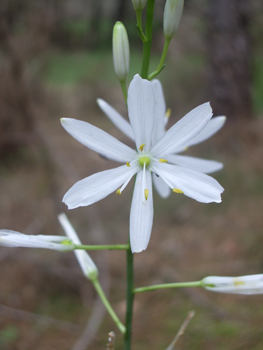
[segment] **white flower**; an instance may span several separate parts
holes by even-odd
[[[19,247],[38,248],[51,249],[61,251],[69,251],[74,249],[74,245],[71,240],[66,237],[60,236],[36,235],[26,235],[15,231],[7,230],[0,230],[0,245],[10,247]]]
[[[129,45],[128,36],[125,27],[122,22],[116,22],[113,29],[113,36],[112,40],[113,48],[113,58],[114,68],[117,76],[120,81],[124,81],[127,77],[129,70],[129,60],[130,56],[129,49]]]
[[[207,277],[202,280],[202,286],[206,289],[210,291],[225,293],[242,294],[263,294],[263,274],[259,274],[255,275],[252,275],[236,277],[225,277],[211,276]]]
[[[203,129],[194,137],[181,146],[174,150],[174,153],[167,156],[166,159],[172,164],[177,165],[204,173],[211,173],[222,169],[223,164],[219,162],[211,160],[207,160],[188,156],[179,155],[178,153],[183,152],[191,146],[202,142],[209,138],[221,129],[227,119],[224,115],[210,119]],[[154,123],[152,135],[152,144],[156,143],[165,133],[165,129],[169,118],[169,113],[166,112],[166,105],[161,84],[159,80],[154,80],[151,82],[154,92],[155,102]],[[102,99],[97,100],[99,106],[109,119],[127,136],[134,141],[135,140],[133,131],[131,126],[126,119],[123,118],[118,112]],[[157,177],[156,174],[153,174],[153,183],[160,196],[164,198],[169,196],[171,192],[169,186],[163,181],[161,177]]]
[[[166,0],[163,19],[164,33],[165,37],[170,38],[173,36],[179,24],[181,17],[183,9],[184,4],[184,0]]]
[[[97,268],[95,264],[86,251],[82,250],[74,250],[74,252],[84,275],[89,279],[93,279],[98,277],[98,272]],[[69,221],[67,217],[64,213],[60,213],[62,214],[58,215],[58,219],[63,229],[66,234],[74,244],[78,245],[82,245],[82,244],[76,232]]]
[[[111,193],[117,190],[120,195],[133,176],[137,174],[135,183],[130,216],[130,239],[132,252],[140,252],[147,247],[152,229],[153,215],[152,181],[151,172],[160,176],[169,187],[176,193],[182,193],[200,202],[206,203],[215,202],[221,202],[221,194],[223,189],[218,182],[206,174],[172,164],[168,161],[168,157],[191,141],[205,126],[212,117],[212,111],[208,102],[194,109],[167,131],[157,142],[153,142],[153,128],[155,112],[155,97],[152,83],[136,75],[131,82],[128,92],[128,109],[131,126],[135,138],[136,150],[132,149],[105,132],[88,123],[79,120],[63,118],[61,122],[66,131],[84,145],[108,158],[125,164],[119,167],[94,174],[78,182],[70,188],[63,198],[69,209],[92,204],[104,198]]]

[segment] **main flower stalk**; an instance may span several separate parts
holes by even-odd
[[[132,334],[132,329],[133,307],[134,296],[133,289],[133,254],[130,248],[129,250],[128,248],[126,257],[127,265],[127,281],[126,302],[126,331],[124,339],[125,341],[125,345],[124,350],[130,350],[131,348]]]
[[[153,18],[154,10],[155,0],[148,0],[147,7],[146,20],[146,24],[145,35],[146,39],[143,43],[143,57],[142,62],[141,77],[147,79],[148,75],[150,60],[151,50],[152,40],[152,36]]]

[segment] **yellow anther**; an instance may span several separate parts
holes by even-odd
[[[181,194],[185,193],[183,191],[177,188],[173,188],[173,192],[176,193]]]
[[[126,166],[130,167],[130,162],[127,161],[126,164]]]
[[[145,144],[142,144],[139,148],[140,151],[142,152],[144,148]]]
[[[184,150],[185,151],[189,149],[189,147],[185,147]]]
[[[234,280],[234,286],[246,285],[245,284],[245,282],[244,281]]]
[[[121,193],[120,187],[116,192],[117,194],[121,195],[122,191]]]
[[[167,117],[165,118],[170,118],[171,112],[171,108],[168,108],[165,115]]]
[[[159,162],[162,163],[167,163],[169,161],[165,159],[159,159]]]
[[[145,199],[148,200],[149,190],[147,189],[144,190]]]

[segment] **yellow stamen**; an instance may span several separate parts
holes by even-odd
[[[120,187],[116,192],[117,194],[121,195],[122,191],[121,193]]]
[[[144,190],[145,199],[148,200],[149,190],[147,189]]]
[[[130,162],[127,161],[126,164],[126,166],[130,167]]]
[[[183,191],[177,188],[173,188],[173,192],[176,193],[181,194],[185,193]]]
[[[234,280],[234,286],[245,285],[245,282],[237,280]]]
[[[168,108],[165,115],[167,117],[165,118],[170,118],[171,112],[171,108]]]
[[[165,159],[159,159],[159,162],[162,163],[167,163],[169,161]]]
[[[185,147],[184,150],[184,151],[188,150],[189,147]]]
[[[140,151],[142,152],[144,148],[145,144],[142,144],[139,148]]]

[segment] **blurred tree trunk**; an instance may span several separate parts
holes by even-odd
[[[115,19],[114,24],[116,21],[120,21],[124,22],[126,8],[127,6],[127,1],[122,0],[118,0],[117,3],[115,15]]]
[[[25,81],[25,69],[23,59],[11,40],[12,25],[13,21],[9,20],[13,15],[12,11],[9,11],[10,18],[4,17],[3,10],[0,16],[0,160],[9,154],[14,154],[22,144],[32,141],[30,137],[30,133],[33,128],[33,123],[29,110],[28,87]]]
[[[248,119],[252,117],[251,86],[251,76],[250,69],[251,49],[249,31],[249,26],[251,14],[250,0],[209,0],[208,5],[208,50],[210,70],[210,98],[215,115],[223,114],[234,120],[241,118]]]
[[[91,22],[90,27],[89,34],[87,37],[87,43],[89,48],[91,49],[95,49],[98,45],[100,41],[101,32],[100,29],[102,17],[102,0],[96,0],[92,2],[91,1],[90,7],[91,5]]]

